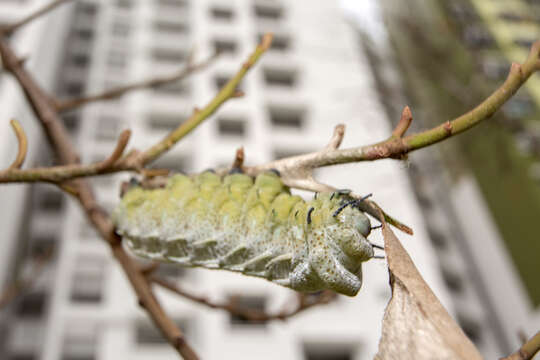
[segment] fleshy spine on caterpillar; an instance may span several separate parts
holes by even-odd
[[[364,199],[353,199],[347,190],[315,194],[314,200],[306,201],[290,192],[280,179],[279,173],[268,171],[254,178],[236,171],[222,177],[208,170],[195,176],[175,175],[169,177],[163,187],[145,187],[139,182],[133,181],[123,189],[124,194],[113,215],[117,233],[122,236],[126,245],[137,255],[157,261],[176,263],[183,266],[197,266],[212,269],[223,269],[263,278],[298,291],[309,292],[327,289],[350,296],[356,295],[362,284],[361,264],[374,257],[374,248],[381,248],[370,243],[367,238],[372,228],[366,215],[357,206]]]

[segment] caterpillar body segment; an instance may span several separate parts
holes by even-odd
[[[298,196],[291,195],[289,190],[282,182],[278,174],[271,172],[260,174],[255,178],[239,173],[230,174],[222,177],[208,171],[194,176],[176,175],[170,177],[164,188],[147,189],[134,184],[126,191],[113,216],[117,231],[123,238],[125,243],[136,255],[158,261],[175,263],[185,266],[197,266],[214,269],[225,269],[263,278],[298,291],[316,291],[328,289],[350,296],[356,295],[362,284],[361,264],[374,256],[373,247],[366,238],[371,230],[370,222],[366,215],[354,206],[354,201],[346,192],[320,193],[312,201],[305,201]]]

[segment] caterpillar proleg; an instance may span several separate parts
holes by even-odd
[[[319,193],[313,200],[307,201],[298,196],[292,195],[275,172],[263,173],[254,178],[239,172],[223,176],[207,171],[194,176],[174,175],[169,178],[165,187],[148,189],[133,183],[129,186],[113,214],[117,233],[123,237],[123,242],[134,254],[157,261],[176,263],[183,266],[196,266],[214,269],[224,269],[262,278],[298,291],[309,292],[327,289],[350,296],[356,295],[362,284],[361,264],[374,256],[373,247],[366,238],[371,230],[370,220],[356,206],[359,200],[353,199],[347,192]]]

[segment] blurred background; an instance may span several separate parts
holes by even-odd
[[[191,172],[231,164],[236,147],[244,146],[248,165],[320,149],[326,144],[336,123],[346,123],[345,148],[380,141],[390,134],[405,104],[411,107],[414,119],[410,132],[433,126],[468,111],[504,81],[512,61],[523,62],[533,41],[540,39],[540,0],[351,0],[338,2],[325,0],[78,0],[59,8],[11,35],[11,42],[42,86],[64,100],[99,93],[114,87],[179,71],[192,57],[196,64],[219,50],[219,60],[185,80],[154,89],[135,91],[117,100],[97,102],[63,113],[63,119],[87,163],[104,159],[113,148],[121,129],[132,128],[132,148],[147,148],[188,117],[194,107],[207,103],[236,71],[264,32],[275,33],[271,49],[241,83],[246,96],[228,102],[210,119],[153,166]],[[428,283],[486,358],[497,358],[518,349],[522,337],[532,335],[540,326],[540,244],[537,227],[540,216],[540,76],[535,74],[493,118],[459,137],[414,153],[405,161],[388,160],[320,169],[316,177],[329,184],[361,193],[374,193],[373,197],[384,209],[414,229],[414,236],[397,233]],[[139,307],[126,279],[75,203],[51,185],[0,185],[0,358],[11,360],[49,360],[176,359],[176,355]],[[348,360],[371,359],[377,350],[383,312],[390,295],[384,260],[372,260],[364,266],[364,287],[355,298],[341,296],[326,306],[316,307],[284,322],[251,323],[221,311],[209,309],[157,289],[160,299],[203,359],[267,359]],[[161,265],[157,273],[189,290],[218,302],[233,299],[247,307],[275,312],[294,302],[295,293],[262,280],[228,273]],[[53,156],[16,82],[0,68],[0,161],[4,169],[16,155],[16,141],[7,123],[13,117],[21,122],[31,142],[26,166],[46,166],[54,163]],[[110,211],[119,199],[119,184],[130,177],[127,173],[91,179],[102,205]],[[45,0],[0,0],[0,24],[10,24],[49,2]],[[376,231],[369,238],[382,245],[381,235]]]

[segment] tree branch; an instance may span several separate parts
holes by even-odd
[[[224,102],[239,95],[236,88],[248,71],[268,48],[272,39],[272,35],[268,34],[263,37],[263,41],[257,47],[254,52],[243,65],[237,73],[204,108],[195,110],[192,116],[158,143],[144,152],[133,152],[121,158],[116,159],[114,163],[103,166],[103,162],[86,165],[70,165],[20,170],[0,171],[0,183],[23,182],[38,182],[42,181],[56,183],[81,177],[100,175],[123,171],[141,171],[146,164],[152,161],[168,150],[180,140],[192,131],[219,108]],[[40,103],[45,103],[50,111],[51,102],[41,98]],[[58,114],[55,110],[53,113],[57,120],[51,123],[60,124]],[[43,112],[43,116],[52,117],[48,112]],[[70,143],[69,149],[73,148]]]
[[[53,10],[57,7],[65,3],[69,2],[74,0],[55,0],[50,3],[39,9],[33,13],[14,23],[1,28],[0,33],[7,36],[9,35],[19,28],[25,25],[39,17]]]
[[[484,120],[492,116],[522,85],[532,74],[540,69],[540,41],[534,44],[526,61],[521,65],[516,63],[512,64],[509,74],[506,80],[493,94],[472,110],[462,116],[425,131],[405,137],[402,137],[412,119],[406,107],[403,112],[402,118],[390,137],[384,141],[364,146],[346,149],[338,149],[332,150],[326,149],[316,152],[278,160],[262,165],[252,167],[247,169],[250,174],[254,174],[274,168],[285,174],[290,174],[326,166],[353,162],[368,161],[386,158],[392,158],[399,159],[404,155],[410,152],[436,143],[474,127]]]
[[[500,359],[503,360],[529,360],[533,359],[536,354],[540,351],[540,330],[533,337],[523,344],[519,350],[512,354],[507,357]]]
[[[155,276],[150,276],[149,281],[158,285],[176,294],[195,302],[211,308],[224,310],[234,315],[244,318],[249,321],[262,322],[274,320],[285,320],[312,307],[319,305],[326,304],[334,300],[338,296],[333,292],[328,290],[324,291],[318,296],[303,294],[298,294],[298,303],[293,311],[285,308],[277,313],[271,314],[261,311],[239,307],[234,302],[230,302],[221,304],[212,302],[205,297],[192,294],[186,291],[166,280]]]
[[[131,91],[149,88],[157,88],[176,81],[180,81],[186,78],[190,75],[205,68],[215,61],[218,57],[220,53],[216,53],[199,64],[193,64],[189,63],[185,68],[177,72],[167,76],[163,76],[150,79],[124,86],[121,86],[107,90],[100,94],[66,100],[57,102],[56,107],[59,112],[63,112],[94,102],[106,100],[113,100]]]

